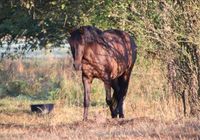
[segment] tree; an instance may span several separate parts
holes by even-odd
[[[66,0],[53,1],[45,0],[40,1],[30,0],[23,0],[19,1],[15,0],[2,0],[0,3],[0,10],[2,11],[0,14],[0,38],[1,46],[7,46],[6,52],[1,55],[10,55],[11,44],[20,44],[18,43],[23,42],[14,52],[15,55],[20,52],[24,53],[28,50],[32,50],[37,49],[43,47],[48,48],[56,46],[59,46],[65,42],[67,35],[72,26],[76,25],[79,20],[79,14],[82,12],[77,10],[81,4],[72,1]]]
[[[172,93],[177,94],[182,96],[185,115],[189,115],[200,116],[200,45],[200,6],[199,1],[195,0],[189,1],[182,1],[176,0],[170,1],[162,0],[157,2],[152,2],[157,6],[153,9],[149,8],[151,15],[147,18],[151,24],[146,28],[147,32],[143,34],[147,34],[157,46],[157,48],[153,48],[153,50],[156,54],[160,58],[168,65],[169,81],[172,87]],[[156,17],[152,19],[153,14]]]

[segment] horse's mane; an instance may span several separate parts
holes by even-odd
[[[84,26],[81,28],[85,31],[84,32],[82,36],[82,37],[86,44],[87,43],[92,43],[95,42],[93,43],[98,42],[102,39],[102,34],[103,32],[99,29],[95,27],[91,26]]]
[[[85,44],[96,43],[101,44],[105,46],[109,45],[104,41],[103,36],[103,31],[93,26],[82,26],[79,28],[74,30],[70,33],[71,35],[71,37],[69,39],[69,43],[74,43]]]

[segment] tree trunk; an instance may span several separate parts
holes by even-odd
[[[198,83],[199,83],[197,75],[193,74],[191,77],[189,84],[189,94],[188,98],[189,98],[190,109],[190,113],[193,117],[194,116],[200,117],[200,102],[199,91],[199,87]]]
[[[183,111],[185,116],[189,116],[189,115],[193,116],[200,117],[200,48],[197,46],[193,44],[189,43],[183,43],[182,45],[183,49],[187,52],[186,54],[180,53],[178,58],[171,60],[168,64],[168,80],[170,84],[170,92],[175,95],[181,95],[181,97],[183,105]]]
[[[188,100],[189,104],[189,106],[185,108],[190,108],[190,115],[198,117],[200,117],[200,88],[199,83],[200,85],[200,78],[199,80],[200,74],[200,67],[199,63],[200,57],[199,50],[198,46],[191,44],[185,44],[186,49],[189,56],[188,57],[184,57],[185,59],[185,63],[187,64],[187,68],[183,71],[186,71],[186,73],[184,74],[186,85],[188,87],[187,92],[188,90],[188,99],[185,98],[185,100]],[[181,62],[180,64],[182,64]]]

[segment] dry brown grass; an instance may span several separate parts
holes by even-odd
[[[81,97],[76,96],[82,96],[81,78],[71,70],[71,66],[68,60],[62,61],[55,59],[48,59],[48,63],[43,63],[42,66],[35,62],[30,65],[24,62],[16,61],[17,72],[13,73],[12,79],[22,78],[29,80],[37,81],[38,75],[42,75],[43,79],[47,78],[47,81],[42,81],[44,87],[47,86],[48,78],[52,80],[59,79],[61,80],[60,87],[60,99],[43,101],[24,99],[9,97],[0,100],[0,139],[4,140],[9,139],[27,139],[31,140],[40,139],[48,139],[52,140],[59,139],[139,139],[165,139],[169,140],[174,139],[179,139],[183,140],[190,139],[200,139],[200,124],[196,118],[186,118],[183,116],[182,105],[180,101],[176,98],[168,95],[168,87],[165,75],[165,70],[160,63],[155,61],[144,66],[140,61],[144,62],[141,58],[135,67],[132,75],[128,92],[125,102],[125,111],[126,119],[111,119],[108,107],[103,103],[105,99],[103,85],[99,80],[94,81],[92,98],[93,104],[89,111],[89,120],[86,122],[82,122],[82,102]],[[41,115],[30,112],[30,104],[41,102],[50,102],[50,101],[55,103],[55,108],[49,115]],[[74,97],[69,99],[75,100],[75,104],[64,97],[67,95],[71,96],[75,92],[80,92]],[[8,61],[3,63],[10,64],[3,68],[9,70],[9,66],[11,66],[12,62]]]
[[[165,140],[178,139],[182,140],[191,139],[200,139],[200,124],[197,119],[181,118],[166,120],[163,118],[159,120],[155,119],[151,116],[146,116],[148,115],[144,111],[143,104],[141,107],[142,112],[138,113],[139,110],[126,110],[129,112],[126,119],[110,119],[109,112],[107,108],[99,107],[94,107],[90,108],[89,120],[85,122],[82,121],[82,108],[78,107],[68,107],[59,102],[55,102],[55,108],[51,114],[45,115],[41,115],[35,114],[30,112],[29,103],[17,103],[12,99],[10,99],[11,110],[1,110],[0,119],[1,120],[0,127],[0,139],[4,140],[11,139],[28,139],[32,140],[39,139],[48,139],[52,140],[59,139],[112,139],[167,139]],[[150,108],[146,109],[144,109],[148,112],[152,112]],[[15,108],[11,107],[11,106],[15,106]]]
[[[32,140],[39,139],[48,139],[52,140],[59,139],[118,139],[164,139],[168,140],[175,139],[185,140],[190,139],[200,139],[200,122],[196,119],[177,117],[179,116],[174,117],[174,112],[169,112],[174,109],[173,105],[171,110],[168,105],[169,113],[168,114],[166,110],[162,110],[162,107],[167,107],[167,105],[164,101],[162,105],[158,105],[158,102],[151,103],[146,101],[142,98],[135,102],[136,107],[134,108],[128,105],[130,104],[126,102],[126,119],[111,119],[110,116],[109,109],[101,106],[99,107],[91,107],[89,114],[89,119],[86,123],[82,121],[82,107],[70,107],[66,105],[60,100],[55,102],[55,106],[54,111],[47,115],[36,114],[31,112],[29,106],[31,102],[29,101],[17,101],[13,98],[8,98],[6,99],[2,99],[0,103],[0,121],[1,119],[0,128],[0,139],[4,140],[17,139],[28,139]],[[174,102],[168,104],[172,105]]]

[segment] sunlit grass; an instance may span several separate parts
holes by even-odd
[[[7,110],[24,110],[28,111],[30,104],[37,103],[47,103],[51,102],[57,104],[58,108],[62,112],[64,108],[76,108],[73,110],[79,110],[78,113],[83,111],[79,109],[83,107],[83,87],[80,72],[75,72],[72,67],[71,60],[69,57],[63,58],[53,58],[52,56],[44,59],[46,60],[36,59],[32,60],[22,59],[12,61],[10,60],[6,60],[1,63],[2,69],[1,74],[7,75],[12,74],[12,76],[8,76],[6,80],[0,84],[6,88],[9,96],[5,99],[1,100],[1,104],[4,104],[0,109],[3,112]],[[179,100],[168,95],[168,86],[165,74],[165,69],[160,62],[156,60],[151,62],[146,60],[145,66],[139,61],[144,61],[144,57],[140,57],[133,70],[130,81],[128,92],[125,101],[126,116],[129,118],[136,116],[138,117],[142,116],[160,119],[175,119],[182,116],[181,103]],[[98,80],[94,80],[92,85],[91,102],[91,106],[95,108],[106,108],[108,113],[109,111],[105,101],[105,89],[102,81]],[[18,83],[13,86],[13,81],[24,81]],[[28,83],[22,86],[21,86],[22,83]],[[16,107],[21,106],[21,109]]]
[[[0,139],[48,139],[52,140],[57,139],[116,139],[171,139],[177,138],[183,140],[190,138],[194,139],[198,139],[200,131],[198,128],[200,127],[200,123],[195,119],[180,118],[173,116],[173,109],[168,108],[169,113],[165,110],[163,110],[163,107],[167,107],[167,104],[163,102],[160,106],[157,101],[151,103],[138,97],[135,101],[135,108],[128,103],[126,103],[126,119],[111,119],[110,116],[109,109],[105,107],[99,106],[94,106],[90,107],[89,116],[89,120],[85,122],[82,121],[82,114],[83,108],[76,106],[70,107],[65,104],[61,100],[54,102],[55,104],[54,110],[49,114],[44,115],[31,112],[30,107],[30,103],[39,103],[44,101],[37,101],[21,100],[13,98],[5,98],[0,101]],[[169,115],[171,112],[172,116]]]
[[[70,58],[55,59],[50,58],[43,60],[6,60],[1,63],[0,96],[1,94],[0,105],[0,139],[85,139],[130,139],[134,138],[143,139],[163,139],[161,138],[172,139],[175,137],[184,136],[181,140],[186,138],[180,129],[183,128],[188,131],[185,136],[189,137],[196,138],[199,131],[194,128],[200,126],[195,119],[189,118],[184,118],[182,108],[182,104],[180,100],[168,94],[168,86],[165,74],[165,69],[159,61],[141,63],[140,61],[144,61],[142,57],[136,63],[131,76],[130,83],[124,106],[126,119],[111,119],[110,112],[105,100],[105,90],[103,84],[100,80],[94,80],[92,85],[91,104],[89,111],[89,122],[82,122],[83,110],[83,87],[80,72],[75,72],[72,67]],[[54,103],[54,108],[51,113],[44,115],[31,112],[30,104]],[[171,129],[175,129],[176,133],[172,133]]]

